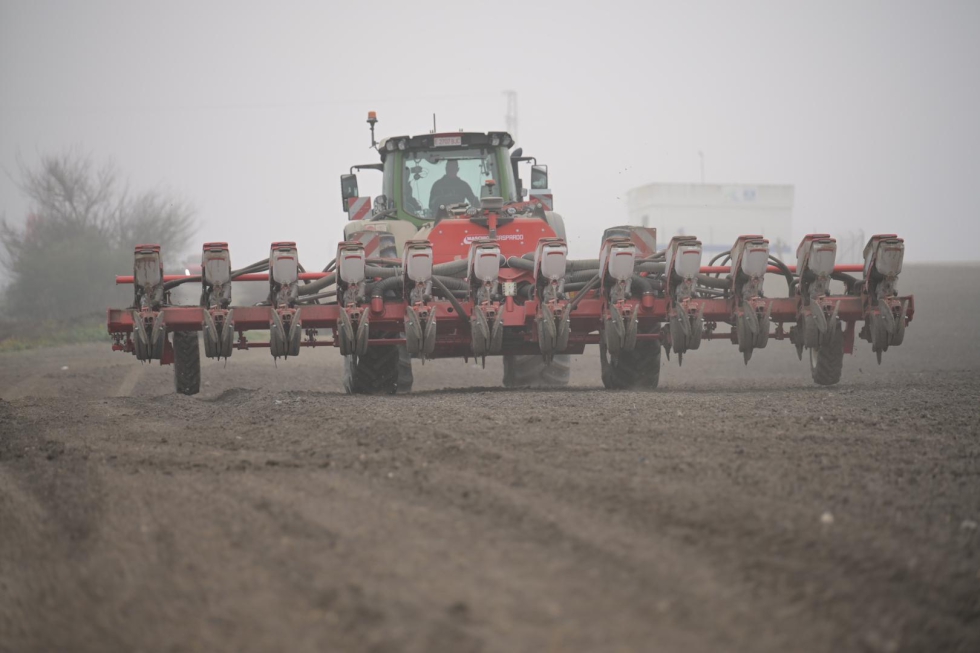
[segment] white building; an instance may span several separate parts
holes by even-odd
[[[793,243],[792,218],[794,187],[789,185],[689,184],[651,183],[628,191],[629,223],[656,228],[658,245],[662,249],[674,235],[692,235],[699,238],[708,257],[730,249],[739,235],[758,234],[769,239],[771,253],[785,260],[791,260],[795,255],[796,243]]]

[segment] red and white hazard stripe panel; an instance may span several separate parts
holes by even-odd
[[[638,256],[643,257],[650,256],[656,252],[656,228],[644,227],[633,227],[630,231],[630,237],[632,241],[636,246]]]
[[[363,231],[352,234],[352,239],[360,242],[364,245],[365,257],[372,258],[378,255],[381,243],[380,233],[376,231]]]
[[[371,207],[370,197],[353,197],[348,199],[348,215],[350,220],[361,220],[366,218],[370,215]]]

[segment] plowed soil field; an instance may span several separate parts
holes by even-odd
[[[665,360],[659,391],[603,391],[595,347],[573,360],[573,385],[563,390],[503,390],[498,360],[483,369],[455,360],[415,364],[415,393],[388,397],[345,396],[337,352],[316,349],[276,366],[265,349],[237,353],[225,364],[206,363],[201,395],[174,396],[171,367],[144,365],[101,344],[0,354],[0,651],[363,651],[380,652],[697,651],[980,651],[980,326],[979,266],[907,267],[901,289],[916,293],[916,315],[901,347],[888,351],[880,367],[863,340],[836,387],[816,387],[789,343],[772,341],[745,366],[735,346],[710,341],[678,365]]]

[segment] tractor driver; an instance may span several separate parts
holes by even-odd
[[[430,209],[434,215],[442,205],[447,206],[467,201],[471,206],[479,206],[480,203],[469,184],[458,176],[459,164],[457,160],[451,159],[446,162],[446,174],[433,184],[430,194]]]

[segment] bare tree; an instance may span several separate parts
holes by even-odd
[[[21,177],[19,188],[31,201],[33,214],[46,222],[58,228],[51,232],[67,235],[92,229],[108,238],[112,237],[113,225],[118,221],[125,195],[118,192],[118,173],[111,161],[96,169],[90,156],[79,155],[76,151],[70,150],[60,155],[42,157],[40,168],[32,169],[21,163]]]
[[[178,199],[170,193],[151,189],[123,202],[123,209],[120,213],[116,225],[115,233],[119,246],[131,250],[136,244],[149,243],[160,244],[166,261],[172,263],[182,260],[195,229],[193,208],[186,201]]]
[[[129,270],[133,246],[140,243],[158,243],[170,262],[178,260],[185,251],[195,230],[193,209],[186,201],[167,191],[155,190],[132,194],[113,163],[95,166],[90,155],[69,150],[62,154],[43,156],[37,169],[21,164],[19,188],[30,201],[31,212],[22,228],[13,226],[0,218],[0,252],[11,279],[5,298],[8,309],[28,317],[47,319],[73,316],[101,311],[108,303],[118,298],[112,282],[113,275]]]

